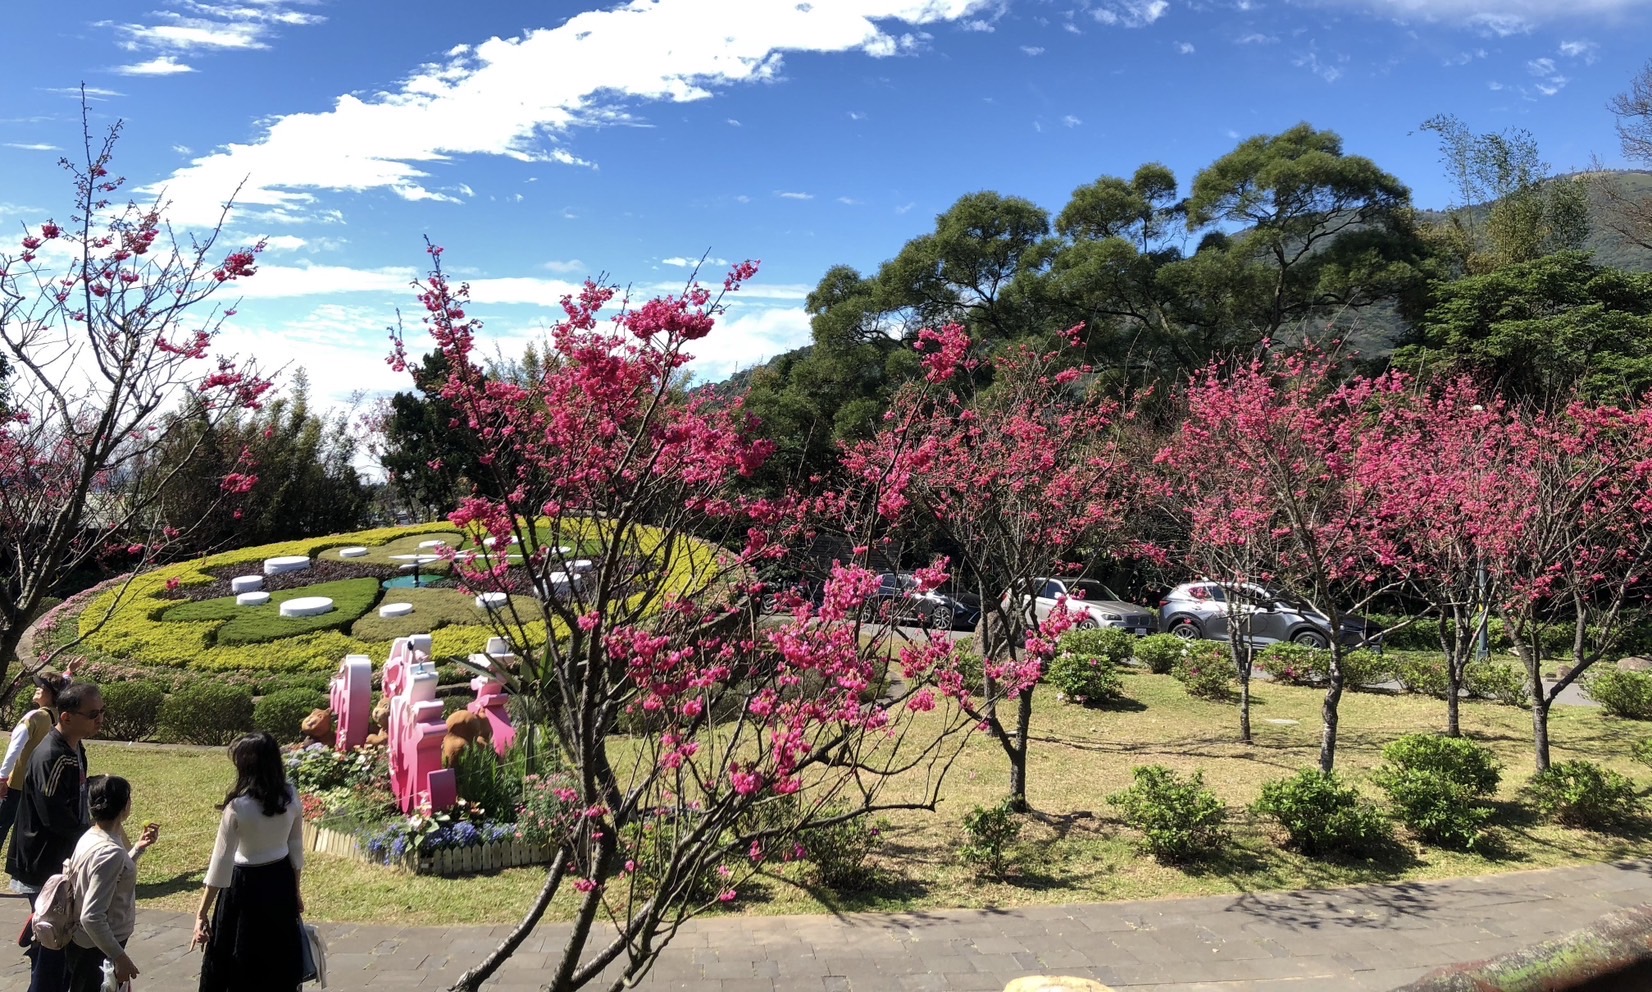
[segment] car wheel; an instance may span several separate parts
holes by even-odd
[[[932,611],[929,618],[930,624],[934,629],[951,631],[954,624],[954,612],[949,606],[937,606]]]
[[[1325,636],[1315,630],[1307,630],[1296,633],[1291,640],[1298,645],[1315,649],[1328,649],[1329,643]]]
[[[868,601],[861,606],[859,612],[859,618],[861,622],[869,624],[879,622],[880,609],[877,601]]]
[[[1076,627],[1082,630],[1094,630],[1099,626],[1097,620],[1092,616],[1087,615],[1077,622]]]
[[[1174,622],[1169,631],[1171,634],[1187,641],[1194,641],[1202,639],[1201,631],[1193,621],[1185,619]]]

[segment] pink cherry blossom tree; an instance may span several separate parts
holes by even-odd
[[[1373,514],[1404,552],[1410,568],[1403,574],[1405,591],[1439,620],[1439,642],[1447,664],[1446,733],[1460,736],[1460,699],[1470,664],[1493,607],[1498,576],[1488,572],[1486,555],[1504,521],[1501,508],[1524,499],[1512,485],[1509,413],[1500,400],[1465,378],[1431,386],[1419,385],[1401,402],[1392,403],[1383,413],[1383,427],[1367,447],[1367,463],[1389,467],[1373,477],[1379,497]]]
[[[1532,715],[1536,767],[1540,772],[1550,765],[1548,714],[1558,695],[1622,642],[1627,611],[1642,597],[1652,560],[1652,406],[1595,406],[1575,401],[1559,411],[1513,417],[1505,426],[1510,456],[1503,466],[1505,495],[1489,504],[1482,550],[1488,570],[1498,584],[1498,607],[1533,690]],[[1557,627],[1569,631],[1569,670],[1545,689],[1540,670],[1546,630]]]
[[[1281,586],[1303,597],[1322,615],[1331,636],[1314,636],[1329,655],[1329,678],[1323,705],[1320,768],[1328,774],[1334,767],[1340,700],[1346,685],[1343,657],[1364,638],[1345,622],[1393,584],[1392,574],[1404,568],[1398,547],[1377,523],[1376,476],[1394,466],[1361,456],[1374,448],[1375,410],[1404,386],[1398,379],[1344,378],[1333,360],[1317,351],[1273,352],[1245,361],[1213,364],[1194,376],[1188,388],[1186,420],[1157,459],[1179,479],[1196,479],[1208,469],[1214,477],[1209,484],[1184,485],[1181,491],[1194,546],[1207,546],[1194,563],[1246,565],[1257,582]]]
[[[219,246],[221,225],[201,238],[177,237],[163,219],[164,204],[113,206],[111,200],[124,181],[110,173],[120,124],[96,140],[83,112],[84,157],[61,162],[73,180],[74,198],[67,216],[25,225],[21,238],[0,250],[0,387],[0,682],[5,700],[37,665],[25,658],[15,673],[9,665],[38,606],[68,575],[106,554],[142,570],[180,531],[157,514],[158,500],[172,481],[169,470],[156,469],[154,456],[178,426],[163,415],[175,405],[195,404],[213,421],[257,405],[270,384],[250,367],[213,352],[214,338],[234,309],[218,301],[234,282],[253,275],[261,243],[226,251]],[[244,491],[256,480],[248,463],[219,481],[226,495]]]
[[[477,355],[480,322],[468,312],[468,289],[450,282],[432,245],[433,270],[419,288],[427,328],[449,371],[439,393],[458,413],[457,428],[474,434],[501,499],[467,497],[449,519],[479,539],[477,548],[451,552],[453,570],[469,592],[509,596],[488,614],[511,651],[491,664],[516,703],[520,733],[543,739],[568,778],[555,794],[565,814],[540,893],[513,931],[453,988],[476,990],[526,939],[558,892],[572,898],[570,935],[544,975],[548,989],[625,988],[642,976],[687,918],[738,896],[743,885],[806,851],[810,831],[892,808],[931,807],[948,767],[974,726],[967,692],[946,638],[909,643],[884,667],[884,644],[863,645],[856,620],[877,579],[855,563],[834,568],[818,605],[797,600],[790,615],[759,621],[752,607],[756,567],[785,553],[785,541],[803,528],[812,494],[756,500],[741,485],[770,453],[738,403],[691,397],[678,387],[692,346],[712,331],[723,297],[699,286],[634,306],[611,287],[590,282],[564,305],[534,375],[487,377]],[[729,293],[757,269],[743,262],[723,282]],[[925,785],[886,792],[896,774]],[[406,362],[398,331],[393,362]]]
[[[1026,808],[1026,771],[1033,690],[1061,632],[1071,626],[1096,626],[1090,614],[1059,609],[1042,622],[1033,613],[1034,580],[1066,573],[1078,554],[1102,555],[1126,544],[1124,522],[1134,476],[1122,436],[1133,418],[1095,382],[1090,369],[1071,359],[1083,326],[1068,331],[1067,347],[1044,352],[1023,343],[983,358],[963,327],[950,325],[918,335],[926,375],[897,394],[877,436],[845,450],[844,468],[873,494],[882,525],[896,532],[916,525],[943,535],[958,553],[957,570],[979,594],[984,615],[977,638],[984,671],[982,696],[965,707],[1004,752],[1009,765],[1009,799],[1016,808]]]

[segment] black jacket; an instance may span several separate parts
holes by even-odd
[[[71,857],[80,837],[91,826],[86,783],[86,759],[84,746],[71,746],[54,727],[32,754],[23,787],[23,799],[18,809],[12,844],[6,862],[7,873],[21,883],[38,888],[51,876],[62,871],[63,862]]]

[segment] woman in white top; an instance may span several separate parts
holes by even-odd
[[[303,862],[301,803],[287,779],[278,744],[268,732],[244,736],[229,747],[238,781],[227,795],[196,924],[193,945],[204,946],[200,992],[296,992],[303,972],[300,879]]]
[[[136,860],[157,840],[159,828],[154,823],[145,827],[137,843],[129,846],[124,824],[131,811],[131,787],[126,779],[113,776],[95,776],[88,780],[89,806],[94,825],[79,839],[71,861],[75,876],[75,891],[80,894],[79,924],[65,953],[69,992],[99,992],[103,984],[103,962],[112,961],[116,983],[127,982],[140,973],[125,949],[135,928]]]

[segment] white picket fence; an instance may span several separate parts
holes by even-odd
[[[428,856],[407,855],[400,862],[391,866],[417,874],[452,876],[497,870],[512,867],[548,863],[549,853],[543,845],[513,839],[463,848],[450,848],[439,850]],[[307,850],[328,854],[366,863],[383,864],[364,853],[355,835],[307,821],[303,825],[304,842]]]

